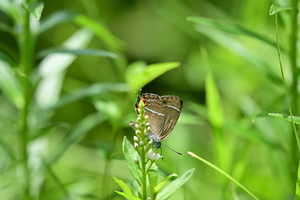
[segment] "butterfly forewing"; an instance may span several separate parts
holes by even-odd
[[[181,113],[183,105],[183,101],[179,98],[174,96],[162,96],[161,98],[163,102],[165,116],[163,129],[160,135],[159,136],[161,141],[166,139],[169,135],[173,129]]]
[[[141,97],[145,99],[146,101],[145,111],[148,116],[148,121],[150,124],[150,133],[159,137],[159,133],[163,132],[165,114],[164,113],[164,108],[163,101],[161,97],[155,94],[148,93],[144,93]]]

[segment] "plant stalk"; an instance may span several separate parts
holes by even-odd
[[[290,39],[289,58],[293,76],[292,77],[291,95],[292,97],[291,102],[291,106],[293,114],[294,115],[298,116],[299,114],[299,104],[298,106],[299,99],[299,95],[297,90],[298,82],[298,78],[299,72],[298,74],[297,59],[297,52],[298,30],[298,22],[297,18],[298,14],[298,0],[292,0],[291,4],[294,9],[290,12],[291,28]],[[297,142],[294,137],[294,132],[292,129],[291,138],[291,157],[290,159],[291,163],[290,167],[292,182],[294,183],[296,182],[297,174],[297,168],[299,161],[299,150]],[[299,138],[299,134],[297,130],[297,135]]]
[[[146,181],[146,164],[145,149],[143,148],[141,148],[141,160],[142,164],[141,162],[142,168],[142,182],[143,198],[144,200],[147,199],[147,193],[146,186],[147,188]],[[142,137],[142,141],[146,140],[145,139],[145,133],[143,132],[141,133]],[[144,130],[143,128],[142,130]]]
[[[30,195],[30,172],[28,166],[28,153],[27,149],[28,145],[28,135],[29,129],[27,121],[28,121],[28,116],[29,106],[31,98],[31,87],[29,79],[33,68],[33,59],[34,55],[33,48],[33,39],[32,34],[30,28],[30,13],[26,10],[24,15],[23,28],[23,32],[20,36],[20,65],[21,69],[25,75],[22,81],[24,98],[25,102],[24,107],[20,111],[21,124],[20,131],[20,143],[21,145],[20,150],[23,166],[24,178],[25,178],[23,194],[23,198],[27,200],[32,199]]]

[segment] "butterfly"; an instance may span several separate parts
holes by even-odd
[[[156,94],[148,93],[142,93],[138,98],[135,104],[137,114],[138,114],[139,104],[140,100],[144,101],[146,115],[148,116],[148,121],[150,124],[150,128],[149,137],[152,139],[154,148],[161,148],[161,142],[165,140],[169,136],[177,122],[182,110],[183,106],[183,101],[179,97],[173,96],[160,96]],[[137,123],[131,121],[131,125],[133,126]]]

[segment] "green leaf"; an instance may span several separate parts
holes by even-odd
[[[114,36],[104,25],[99,22],[84,15],[82,15],[78,14],[77,16],[76,14],[72,20],[72,21],[77,24],[90,30],[97,36],[106,44],[116,49],[120,49],[120,48],[123,44],[123,42],[119,39]]]
[[[279,13],[279,12],[287,10],[292,10],[296,8],[291,7],[282,7],[277,5],[277,6],[273,4],[272,4],[269,11],[269,15],[274,15],[275,13]]]
[[[296,187],[295,200],[300,200],[300,163],[299,161],[298,168],[297,180]]]
[[[54,48],[50,48],[41,51],[37,53],[37,58],[41,58],[46,56],[49,54],[53,53],[70,54],[78,56],[95,56],[104,57],[115,58],[119,57],[115,54],[104,50],[92,49],[70,49]]]
[[[71,130],[69,132],[62,140],[61,143],[59,143],[50,157],[48,163],[50,164],[56,161],[59,157],[63,155],[66,150],[75,143],[77,142],[89,133],[89,131],[98,125],[106,120],[106,117],[101,113],[96,113],[90,115],[86,117],[82,120]]]
[[[58,11],[50,15],[46,18],[42,20],[40,25],[38,33],[40,34],[46,31],[47,31],[55,26],[68,21],[72,20],[76,14],[77,13],[75,13],[71,11]]]
[[[162,181],[154,188],[154,193],[157,194],[164,185],[170,178],[174,177],[178,178],[178,175],[176,174],[172,174],[168,176]]]
[[[115,192],[122,196],[123,196],[127,199],[134,200],[139,200],[141,199],[135,196],[136,195],[128,194],[121,192],[115,190]]]
[[[217,86],[213,76],[211,72],[209,72],[206,76],[206,83],[205,87],[206,91],[206,102],[208,110],[208,118],[211,124],[216,127],[220,127],[219,128],[223,126],[224,122],[223,110],[219,94]]]
[[[140,186],[141,184],[142,176],[141,172],[138,168],[134,162],[134,157],[138,158],[139,159],[140,157],[132,145],[125,136],[123,140],[123,144],[122,146],[124,155],[129,169],[132,175],[139,184]]]
[[[143,87],[150,82],[159,76],[170,70],[180,66],[180,62],[173,62],[165,63],[153,64],[146,67],[143,63],[139,62],[138,64],[131,65],[129,66],[127,71],[126,72],[126,82],[131,86],[132,90],[132,91],[136,91]]]
[[[261,35],[253,31],[251,30],[253,29],[248,29],[238,24],[231,23],[223,21],[217,20],[201,17],[187,17],[187,21],[193,22],[198,24],[203,25],[220,30],[230,33],[241,35],[245,35],[262,41],[267,43],[275,47],[277,47],[277,45],[276,41],[270,39],[269,37]]]
[[[36,101],[41,108],[47,109],[53,106],[58,102],[59,96],[61,92],[61,88],[65,73],[65,69],[69,67],[74,60],[77,59],[75,55],[64,54],[60,53],[54,53],[56,54],[51,54],[44,58],[41,62],[38,68],[38,74],[42,79],[39,84],[35,92]],[[82,29],[72,35],[63,45],[66,48],[71,49],[75,49],[85,47],[90,41],[93,35],[89,31]]]
[[[17,108],[21,109],[24,105],[24,101],[22,89],[20,83],[16,77],[15,77],[14,73],[10,67],[7,63],[0,60],[0,75],[1,73],[0,80],[0,88],[2,91],[7,97]]]
[[[158,168],[154,162],[153,165],[152,165],[150,170],[148,172],[148,178],[150,185],[150,187],[152,195],[152,199],[155,199],[156,195],[155,192],[155,188],[157,184],[158,174]]]
[[[192,175],[194,171],[194,169],[191,169],[186,172],[181,176],[175,180],[173,181],[160,192],[159,192],[157,196],[157,200],[161,200],[169,198],[172,194],[178,190],[183,184],[189,180]]]
[[[225,34],[222,32],[218,30],[207,27],[202,26],[198,26],[194,28],[200,33],[211,39],[225,49],[227,49],[235,53],[246,60],[253,65],[249,65],[255,67],[256,70],[265,75],[276,84],[282,84],[282,81],[280,77],[274,72],[273,67],[265,61],[265,59],[261,57],[261,54],[255,54],[247,49],[242,43],[230,36]]]
[[[5,24],[0,22],[0,29],[1,31],[9,33],[13,35],[16,35],[16,33],[13,28]]]
[[[37,20],[40,20],[42,12],[44,8],[44,3],[42,2],[36,2],[28,4],[27,5],[24,1],[22,4],[24,8],[28,10]]]
[[[126,185],[123,181],[118,179],[114,177],[113,178],[116,182],[122,189],[124,192],[124,193],[132,195],[136,196],[135,195],[129,186]]]
[[[268,113],[268,115],[278,118],[280,118],[286,120],[290,122],[292,122],[291,116],[289,115],[282,114],[276,113]],[[298,116],[293,116],[294,123],[300,125],[300,117]]]
[[[16,3],[13,3],[9,0],[1,0],[0,3],[0,10],[7,14],[9,16],[16,22],[17,22],[22,19],[21,15],[21,12],[19,12],[19,7],[14,4]]]
[[[83,98],[101,94],[101,93],[108,92],[128,92],[129,90],[129,88],[127,84],[121,83],[104,83],[102,84],[94,84],[90,86],[79,89],[78,90],[64,96],[60,98],[58,102],[54,106],[55,109],[62,107],[70,103]]]
[[[4,51],[1,49],[0,50],[0,60],[1,60],[7,63],[10,67],[14,68],[18,66],[18,63],[9,55]]]
[[[188,154],[189,154],[193,157],[201,161],[207,165],[214,169],[218,172],[222,174],[230,180],[236,184],[240,187],[246,192],[253,197],[253,198],[258,200],[258,198],[248,190],[241,184],[228,174],[219,168],[208,161],[202,158],[191,152],[188,152]]]

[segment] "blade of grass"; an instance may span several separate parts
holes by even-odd
[[[230,180],[236,184],[240,187],[247,193],[255,199],[258,200],[258,198],[247,189],[241,184],[228,174],[216,166],[202,158],[198,156],[192,152],[189,152],[188,150],[188,154],[189,154],[193,157],[201,161],[207,165],[214,169],[218,172],[222,174]]]
[[[0,60],[0,75],[1,73],[0,80],[0,88],[5,95],[17,108],[21,108],[24,106],[25,102],[23,95],[23,92],[20,83],[16,77],[15,77],[14,73],[10,67],[7,63]]]
[[[292,118],[290,115],[281,114],[277,113],[268,113],[268,115],[278,118],[280,118],[286,120],[290,122],[295,123],[299,125],[300,125],[300,117],[298,116],[293,116],[293,121]]]
[[[288,95],[287,87],[286,85],[285,78],[283,70],[283,68],[281,60],[281,56],[279,44],[279,39],[278,26],[277,11],[275,14],[275,21],[276,37],[277,45],[278,59],[280,67],[281,77],[282,77],[282,81],[284,88],[286,96],[286,98],[290,114],[290,116],[293,116],[291,107]],[[293,129],[294,130],[295,138],[297,143],[298,151],[300,151],[300,143],[298,134],[296,128],[294,120],[294,117],[291,117]],[[277,4],[277,0],[276,1],[276,6]]]
[[[297,181],[296,185],[296,189],[295,200],[300,200],[300,163],[299,161],[298,168]]]
[[[50,155],[47,163],[51,164],[57,160],[64,154],[67,149],[86,135],[87,135],[89,131],[97,125],[101,123],[106,120],[106,117],[101,113],[96,113],[90,115],[85,118],[67,134],[57,146],[52,154]]]
[[[238,24],[231,23],[223,21],[217,20],[201,17],[187,17],[186,20],[192,22],[203,25],[207,26],[220,30],[230,33],[236,34],[239,35],[245,35],[259,40],[271,45],[271,46],[275,47],[277,46],[276,41],[272,41],[271,39],[266,36],[261,35],[253,31],[251,30],[253,29],[248,29]]]
[[[108,51],[96,49],[72,49],[54,48],[48,48],[50,49],[45,49],[37,53],[37,58],[41,58],[46,56],[49,54],[53,53],[70,54],[78,56],[94,56],[105,57],[114,58],[118,58],[118,55]]]

